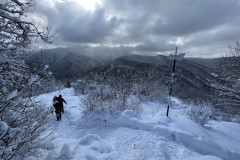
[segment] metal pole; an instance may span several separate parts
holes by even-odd
[[[175,56],[173,66],[172,75],[170,85],[169,95],[168,104],[166,116],[168,116],[169,111],[170,99],[172,93],[172,89],[174,78],[175,69],[176,61],[177,51],[178,47],[176,47],[175,54]]]

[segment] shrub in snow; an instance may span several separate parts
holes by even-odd
[[[38,149],[52,149],[43,143],[44,140],[38,137],[47,129],[43,126],[48,122],[48,114],[45,109],[45,107],[40,106],[36,105],[26,104],[20,104],[12,106],[7,104],[6,109],[4,109],[0,114],[2,120],[0,124],[1,128],[0,129],[0,150],[1,150],[0,154],[1,158],[6,159],[11,159],[15,157],[23,157],[31,155],[37,156],[41,156],[38,151]],[[11,100],[9,104],[12,104],[13,100]]]
[[[130,96],[125,93],[115,92],[116,97],[114,96],[113,96],[111,88],[108,88],[108,86],[103,87],[105,88],[100,88],[104,86],[99,86],[99,88],[97,88],[83,97],[81,97],[81,101],[84,106],[88,112],[89,111],[99,113],[106,113],[115,114],[119,114],[123,111],[127,109],[130,109],[135,110],[140,114],[142,111],[141,101],[135,96]]]
[[[240,122],[240,120],[237,115],[240,115],[239,105],[240,107],[240,69],[239,71],[240,65],[240,41],[238,40],[233,44],[229,45],[229,52],[224,56],[218,59],[217,64],[217,72],[218,76],[221,80],[221,84],[215,84],[216,88],[217,88],[216,93],[216,97],[215,104],[217,112],[223,119],[229,121]]]
[[[40,139],[40,136],[46,129],[45,125],[48,121],[48,117],[49,113],[45,110],[45,107],[32,103],[32,98],[27,98],[32,95],[33,88],[40,85],[39,80],[40,82],[39,76],[31,74],[24,60],[25,49],[30,46],[34,37],[39,37],[45,42],[50,42],[49,35],[50,28],[48,28],[44,31],[39,29],[32,23],[28,21],[24,21],[27,15],[26,13],[34,7],[35,1],[33,0],[3,0],[0,5],[0,25],[1,23],[0,54],[5,60],[0,62],[0,84],[1,88],[0,93],[0,159],[23,159],[29,157],[28,159],[32,159],[35,157],[41,157],[41,149],[49,149],[43,144],[44,139]]]
[[[5,159],[12,159],[18,157],[22,159],[27,156],[33,155],[36,156],[42,156],[37,150],[42,148],[45,149],[49,149],[47,145],[46,147],[39,138],[42,132],[46,131],[45,125],[48,121],[49,117],[49,113],[46,111],[45,107],[38,104],[32,102],[32,88],[36,87],[40,85],[39,80],[39,76],[33,75],[29,72],[28,68],[22,59],[21,54],[13,53],[10,55],[6,55],[9,62],[4,64],[0,64],[0,70],[1,74],[0,79],[0,86],[3,86],[4,90],[0,90],[0,115],[1,119],[0,128],[0,158]]]
[[[142,108],[140,104],[141,104],[141,102],[138,96],[133,94],[130,87],[131,84],[128,83],[127,87],[124,83],[118,81],[113,77],[104,78],[104,76],[97,76],[97,78],[93,80],[88,82],[85,87],[85,91],[86,95],[82,97],[81,96],[81,101],[86,110],[91,112],[102,113],[119,114],[123,111],[127,109],[130,109],[135,110],[139,113],[141,113]],[[82,83],[87,81],[81,81],[81,86],[83,86]],[[74,89],[76,90],[78,94],[79,93],[78,89]],[[75,87],[77,87],[78,88],[76,84]]]
[[[207,106],[201,105],[202,106],[197,106],[193,105],[186,109],[186,111],[187,115],[194,121],[201,125],[202,126],[206,126],[204,125],[208,124],[209,120],[211,120],[213,118],[213,114],[211,108]]]
[[[72,88],[73,87],[76,94],[86,94],[86,86],[87,88],[86,84],[87,82],[83,80],[78,80],[78,81],[72,84]]]
[[[163,102],[167,102],[167,95],[166,87],[164,87],[165,83],[164,75],[161,74],[161,72],[150,71],[149,69],[145,68],[141,68],[141,71],[131,71],[130,69],[122,68],[116,68],[119,66],[111,66],[111,69],[105,72],[92,72],[88,74],[84,75],[84,78],[75,82],[73,86],[75,90],[76,94],[87,94],[81,100],[85,107],[90,111],[94,111],[99,113],[108,112],[113,114],[117,113],[118,114],[127,109],[137,110],[141,114],[141,101],[152,100],[158,100]]]

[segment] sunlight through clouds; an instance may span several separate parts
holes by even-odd
[[[102,5],[102,1],[100,0],[70,0],[68,1],[72,1],[76,2],[81,5],[84,9],[88,10],[93,11],[95,10],[97,6],[101,6]]]

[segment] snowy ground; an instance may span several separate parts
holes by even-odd
[[[166,105],[164,104],[150,102],[142,104],[143,108],[143,114],[139,115],[132,111],[128,110],[124,112],[119,116],[101,115],[92,114],[84,115],[79,97],[74,94],[72,89],[65,89],[57,92],[41,95],[36,99],[42,102],[48,107],[50,107],[53,96],[61,94],[68,103],[65,107],[65,111],[61,122],[57,122],[54,113],[52,116],[53,120],[50,122],[53,129],[53,142],[57,148],[46,156],[46,160],[51,160],[63,155],[60,159],[87,160],[219,160],[223,159],[236,160],[240,160],[240,124],[229,122],[223,122],[211,121],[211,124],[206,128],[202,127],[188,118],[185,113],[186,105],[176,101],[170,111],[169,117],[165,117],[166,111]]]

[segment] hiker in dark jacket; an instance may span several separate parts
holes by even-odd
[[[53,106],[54,106],[57,119],[57,121],[61,120],[61,107],[60,103],[57,98],[58,97],[54,96],[53,101]]]
[[[56,99],[58,100],[60,104],[61,112],[64,113],[63,101],[66,105],[67,103],[62,97],[62,95],[58,95],[60,96]]]

